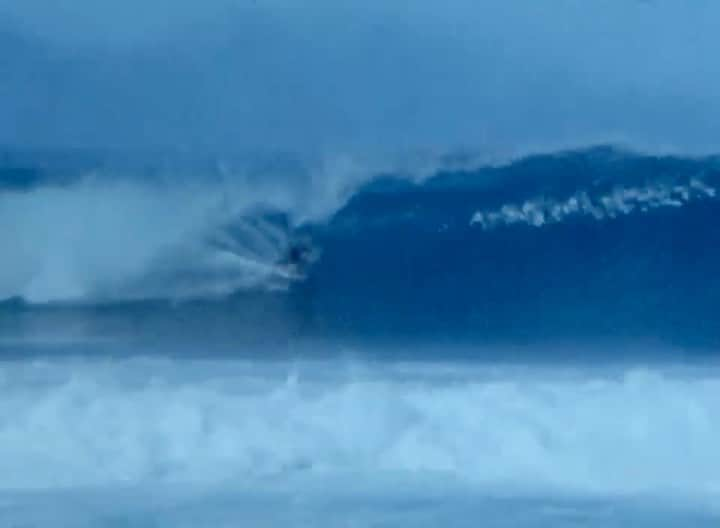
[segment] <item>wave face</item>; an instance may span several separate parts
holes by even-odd
[[[720,294],[720,233],[716,227],[720,214],[720,167],[717,159],[683,159],[627,155],[607,148],[526,158],[505,167],[443,172],[419,185],[388,182],[368,187],[333,217],[322,233],[323,256],[305,283],[297,286],[315,298],[317,313],[330,328],[342,328],[354,332],[396,332],[400,329],[416,335],[443,334],[502,339],[512,334],[516,339],[605,337],[718,340],[720,325],[714,307]]]
[[[508,164],[470,169],[468,160],[447,158],[435,162],[433,172],[393,171],[381,165],[361,169],[347,162],[308,169],[283,160],[271,163],[273,177],[249,171],[242,178],[216,166],[212,178],[180,177],[169,182],[147,172],[135,178],[42,177],[43,171],[5,170],[0,193],[0,220],[15,227],[0,238],[6,259],[0,278],[0,296],[17,299],[0,308],[13,317],[12,328],[37,333],[38,328],[80,326],[96,332],[166,332],[179,321],[200,327],[208,320],[219,335],[246,334],[266,325],[272,335],[337,336],[389,339],[451,336],[455,339],[533,341],[540,339],[629,339],[706,344],[720,344],[720,322],[715,307],[720,296],[720,230],[720,159],[638,155],[604,147],[527,157]],[[184,172],[195,174],[204,168],[185,165]]]

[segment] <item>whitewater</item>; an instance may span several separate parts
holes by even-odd
[[[232,360],[137,358],[105,358],[41,359],[3,362],[0,443],[3,455],[0,512],[6,526],[272,526],[281,524],[325,526],[424,525],[551,526],[714,526],[718,518],[717,501],[720,485],[715,455],[720,394],[720,375],[715,369],[684,367],[617,367],[587,368],[443,362],[369,361],[344,352],[345,359],[323,360],[245,358]]]

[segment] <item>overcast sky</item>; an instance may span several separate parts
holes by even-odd
[[[255,0],[0,0],[0,143],[17,146],[147,148],[168,148],[201,151],[263,149],[315,150],[320,149],[523,149],[617,141],[637,148],[695,153],[720,150],[720,2],[713,0],[434,0]]]

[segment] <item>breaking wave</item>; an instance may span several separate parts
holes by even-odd
[[[5,261],[0,276],[0,298],[17,297],[32,303],[65,302],[100,303],[138,299],[182,299],[226,296],[238,290],[263,287],[283,289],[298,273],[282,263],[288,252],[295,226],[325,217],[342,204],[348,193],[368,176],[348,159],[338,158],[311,166],[276,161],[277,166],[254,168],[221,164],[194,166],[191,162],[169,167],[114,163],[120,168],[102,168],[102,159],[72,158],[68,159],[21,158],[0,172],[0,223],[11,228],[3,230],[0,241]]]
[[[175,172],[166,170],[76,171],[83,177],[55,176],[47,169],[34,177],[7,170],[0,198],[0,222],[8,228],[0,236],[4,259],[0,277],[0,298],[12,299],[25,313],[10,326],[36,334],[38,326],[70,326],[55,308],[31,316],[30,304],[110,305],[133,302],[131,323],[117,323],[123,310],[72,312],[88,327],[142,330],[142,319],[167,328],[175,320],[225,321],[219,333],[259,326],[312,335],[451,336],[490,340],[513,334],[514,339],[607,337],[720,343],[720,326],[714,306],[720,294],[720,233],[714,228],[720,215],[720,163],[719,159],[641,155],[604,147],[525,157],[506,164],[477,164],[471,157],[455,156],[412,164],[360,164],[347,158],[314,164],[277,158],[270,163],[242,166],[221,164],[204,171],[183,161]],[[208,300],[221,301],[209,306],[172,305],[172,311],[158,316],[158,305],[142,308],[150,300],[169,302]]]

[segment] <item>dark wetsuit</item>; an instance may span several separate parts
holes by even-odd
[[[316,324],[315,317],[314,299],[312,277],[306,277],[306,273],[312,261],[312,248],[306,244],[300,243],[295,243],[288,250],[285,262],[292,273],[297,275],[302,279],[293,282],[289,293],[291,302],[297,318],[298,325],[296,337],[306,336],[312,333],[312,331]]]

